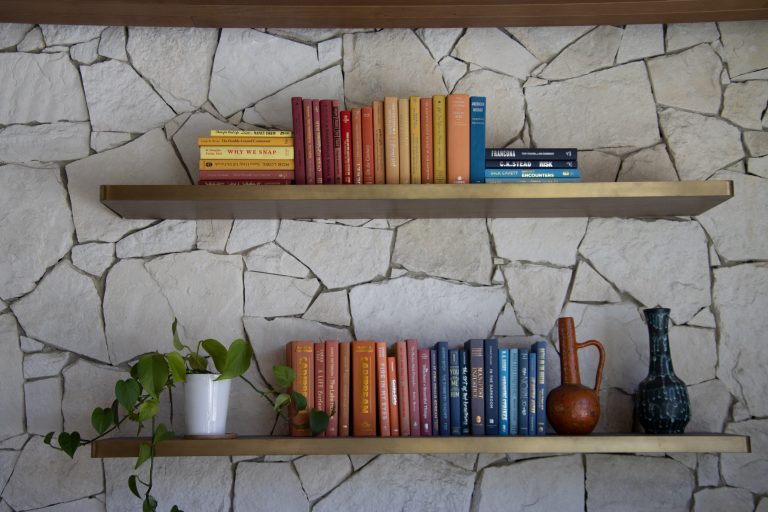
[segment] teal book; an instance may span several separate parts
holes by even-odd
[[[519,377],[518,371],[519,363],[519,349],[510,347],[509,352],[509,435],[518,435],[518,399]]]
[[[528,435],[528,418],[529,382],[528,377],[529,361],[529,349],[520,348],[519,351],[518,366],[519,370],[518,375],[518,385],[519,389],[518,402],[518,435]]]
[[[536,403],[537,359],[537,353],[532,349],[529,353],[528,368],[528,382],[529,380],[528,391],[529,396],[528,403],[528,431],[527,435],[531,436],[536,435],[537,407]]]
[[[547,394],[546,383],[546,359],[547,341],[539,341],[532,345],[531,350],[536,352],[537,358],[536,387],[536,435],[546,435],[546,398]]]
[[[509,349],[505,348],[499,348],[499,435],[505,436],[509,436]]]
[[[470,183],[485,183],[485,153],[486,131],[486,97],[471,96],[470,99]]]

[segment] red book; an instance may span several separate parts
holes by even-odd
[[[352,425],[353,435],[357,437],[375,437],[377,432],[376,425],[377,409],[376,404],[377,400],[376,383],[376,355],[375,342],[371,341],[356,340],[351,343],[352,375]]]
[[[376,342],[376,359],[377,377],[378,407],[379,435],[382,437],[390,437],[391,433],[389,412],[388,381],[387,358],[387,347],[385,342]]]
[[[323,179],[323,184],[333,184],[335,180],[335,175],[334,164],[335,160],[334,141],[332,106],[332,100],[320,100],[321,132],[322,159]]]
[[[338,184],[342,184],[342,157],[341,142],[340,119],[340,100],[332,100],[332,107],[333,138],[334,156],[334,178],[333,183]]]
[[[249,180],[284,180],[291,181],[294,177],[294,171],[276,170],[201,170],[199,173],[199,180]]]
[[[363,145],[362,138],[362,113],[360,108],[352,108],[352,153],[353,175],[353,184],[363,184],[362,161],[363,163],[362,150]]]
[[[388,397],[389,399],[390,425],[390,430],[391,436],[395,437],[400,436],[400,429],[398,403],[397,369],[396,363],[396,359],[393,355],[387,358]]]
[[[351,111],[341,111],[340,114],[341,141],[342,145],[342,167],[343,165],[342,180],[342,184],[352,184],[352,136],[351,115]]]
[[[262,179],[256,180],[252,179],[242,180],[199,180],[198,184],[202,186],[231,185],[286,185],[291,183],[291,180],[278,180]]]
[[[303,126],[303,106],[301,97],[293,97],[291,101],[294,141],[295,177],[295,184],[305,184],[305,146]]]
[[[338,412],[339,362],[339,342],[336,340],[327,340],[325,343],[325,366],[326,388],[326,411],[330,416],[328,425],[325,434],[330,437],[338,437],[338,421],[339,417]]]
[[[350,393],[351,363],[350,342],[344,342],[339,344],[339,369],[340,373],[339,398],[339,404],[337,413],[339,420],[339,437],[348,437],[350,434]]]
[[[374,139],[373,110],[371,107],[362,107],[361,112],[362,128],[361,126],[362,138],[362,171],[364,184],[374,184],[375,180],[374,175]]]
[[[296,377],[290,389],[303,395],[307,401],[307,409],[298,413],[292,405],[288,414],[293,418],[290,428],[290,436],[310,436],[311,432],[307,425],[303,428],[296,425],[308,424],[308,413],[314,405],[314,350],[312,341],[291,341],[286,346],[286,364],[294,370]]]
[[[397,341],[395,345],[395,354],[397,366],[397,376],[400,428],[400,435],[406,437],[411,435],[410,410],[409,402],[408,375],[408,361],[405,341]]]
[[[303,109],[303,123],[305,166],[305,180],[306,184],[315,184],[315,175],[314,171],[315,167],[314,147],[314,127],[312,111],[312,99],[302,99]]]
[[[420,102],[421,154],[421,183],[434,183],[433,137],[432,98],[421,98]]]
[[[419,376],[420,404],[421,436],[432,436],[432,417],[431,404],[432,406],[431,392],[430,349],[418,349]]]
[[[384,132],[384,112],[383,101],[373,101],[373,119],[374,141],[374,180],[376,184],[385,184],[385,171]]]
[[[323,184],[322,155],[322,131],[321,126],[322,124],[320,112],[320,100],[316,100],[312,99],[312,108],[314,148],[314,154],[315,160],[314,164],[315,172],[315,184]]]
[[[409,411],[411,431],[411,436],[420,436],[420,403],[419,380],[418,353],[418,344],[417,340],[410,339],[406,340],[407,351],[409,403]]]
[[[324,343],[314,343],[314,357],[315,363],[314,367],[315,371],[315,408],[320,411],[326,411],[326,390],[325,367],[325,347]],[[324,436],[324,433],[320,433],[319,436]]]

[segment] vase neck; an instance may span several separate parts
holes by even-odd
[[[558,324],[558,328],[561,362],[561,378],[563,384],[580,384],[579,368],[573,318],[569,317],[559,318]]]
[[[645,310],[646,318],[648,322],[649,336],[650,358],[649,369],[651,373],[659,375],[672,375],[674,372],[669,345],[668,324],[668,318],[669,310],[661,308]]]

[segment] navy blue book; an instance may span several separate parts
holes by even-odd
[[[537,358],[536,389],[536,435],[546,435],[546,397],[547,393],[546,386],[546,353],[547,341],[540,341],[533,344],[531,350],[536,352]]]
[[[509,430],[509,435],[518,435],[518,408],[519,370],[519,349],[515,348],[510,348],[510,354],[509,361],[510,365],[509,384],[509,421],[510,425]]]
[[[518,401],[518,435],[528,435],[528,410],[529,390],[528,369],[529,349],[519,349],[518,368],[518,386],[519,390]]]
[[[430,366],[431,388],[432,429],[433,435],[439,435],[439,408],[438,385],[438,373],[437,350],[433,348],[434,349],[430,349]]]
[[[470,396],[469,375],[468,358],[467,351],[463,349],[459,349],[459,356],[460,382],[460,409],[461,431],[461,435],[470,435]]]
[[[485,155],[486,129],[486,97],[471,96],[470,99],[470,183],[484,183]]]
[[[436,343],[438,370],[438,385],[439,435],[444,436],[450,436],[449,380],[449,354],[447,342],[441,342]]]
[[[490,148],[485,150],[485,156],[487,160],[577,160],[577,149],[573,148]]]
[[[537,353],[532,349],[529,353],[528,376],[529,385],[528,388],[529,397],[528,404],[528,435],[531,436],[536,435],[537,408],[536,401],[536,386],[537,364]]]
[[[539,177],[566,178],[580,178],[580,170],[577,168],[564,169],[566,168],[532,169],[514,169],[486,168],[484,172],[485,178],[506,179],[520,178]]]
[[[494,339],[487,339],[484,343],[485,385],[485,410],[486,420],[485,431],[486,435],[499,435],[499,396],[498,341]]]
[[[485,164],[486,169],[506,168],[519,169],[567,169],[569,168],[574,169],[578,168],[577,160],[488,160]]]
[[[460,377],[459,354],[459,349],[449,349],[449,399],[450,421],[450,434],[456,436],[461,435],[460,402]]]
[[[499,358],[499,435],[505,436],[509,435],[509,356],[510,350],[507,348],[498,348]]]
[[[473,339],[465,342],[465,348],[468,353],[470,412],[470,427],[472,435],[485,435],[485,391],[484,368],[484,339]]]

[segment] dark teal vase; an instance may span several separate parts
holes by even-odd
[[[647,434],[682,434],[690,418],[690,404],[686,386],[674,373],[669,346],[668,326],[670,309],[664,308],[644,309],[649,331],[650,351],[649,374],[639,385],[637,395],[637,407],[638,419]]]

